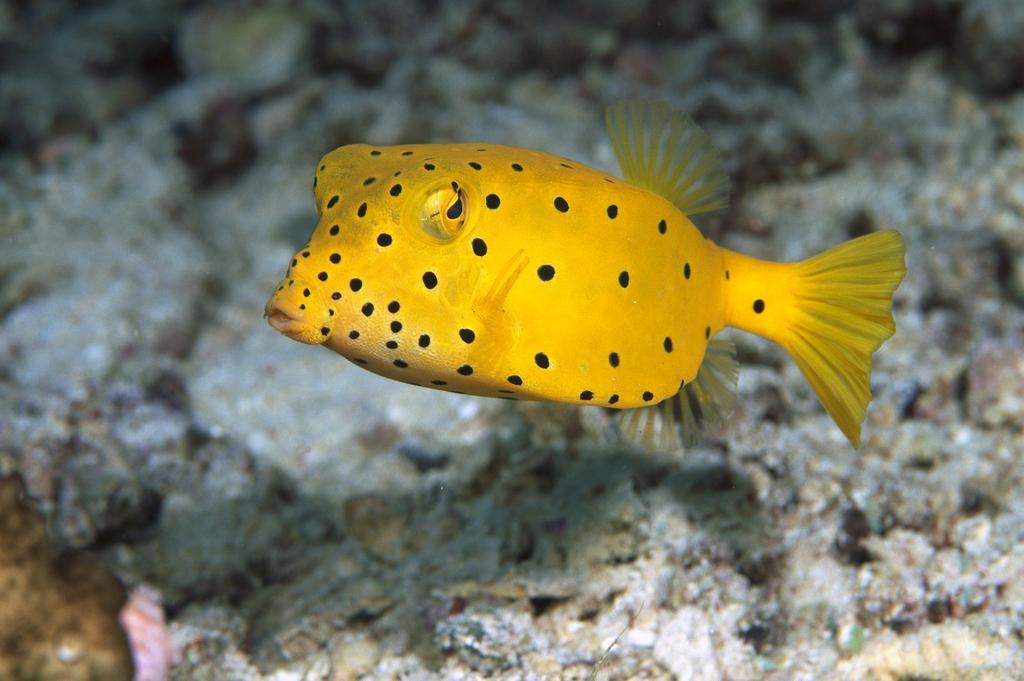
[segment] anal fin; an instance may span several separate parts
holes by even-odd
[[[738,366],[734,342],[727,340],[712,340],[709,344],[695,380],[683,386],[678,393],[654,406],[620,411],[618,424],[620,432],[626,440],[647,450],[660,451],[678,451],[699,441],[708,433],[720,430],[736,404],[735,388],[738,376]]]

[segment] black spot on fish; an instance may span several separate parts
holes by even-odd
[[[753,304],[753,309],[755,313],[759,314],[763,312],[765,308],[765,302],[761,299],[756,299]]]
[[[373,314],[374,308],[372,303],[367,302],[362,306],[361,311],[364,316],[369,317]]]
[[[673,351],[673,342],[671,337],[665,337],[664,342],[663,340],[663,345],[665,352],[670,353]]]
[[[424,286],[428,289],[432,289],[436,287],[438,283],[437,275],[432,272],[428,271],[423,274],[422,279]]]
[[[398,345],[397,341],[391,340],[390,340],[385,343],[385,346],[389,349],[397,349]]]
[[[691,275],[691,269],[689,263],[685,263],[683,271],[685,279],[689,279]]]
[[[593,392],[589,390],[585,390],[580,393],[579,399],[586,401],[592,400],[594,396]]]
[[[339,200],[340,197],[337,195],[333,195],[327,204],[327,209],[333,208],[334,204],[335,206]]]
[[[374,149],[376,150],[371,150],[370,155],[373,156],[377,156],[381,155],[381,152],[382,151]]]
[[[340,263],[341,259],[341,258],[340,254],[336,253],[332,253],[329,257],[329,259],[332,264],[336,264]]]
[[[481,164],[480,164],[476,162],[469,162],[468,165],[475,170],[481,170],[482,168]]]
[[[358,278],[354,278],[349,281],[350,289],[354,292],[358,292],[362,287],[362,281]]]
[[[475,333],[472,329],[464,328],[459,330],[459,334],[460,338],[467,344],[474,342],[475,338]]]
[[[418,344],[421,348],[425,348],[429,346],[431,341],[429,335],[425,334],[419,336],[418,340]]]
[[[390,188],[389,192],[391,196],[396,197],[400,195],[402,191],[402,184],[395,184]]]
[[[554,199],[554,207],[560,212],[566,213],[569,209],[569,204],[563,197],[559,196]]]
[[[330,331],[329,328],[325,326],[326,327],[321,327],[321,334],[324,336],[328,336]]]
[[[472,239],[472,249],[475,255],[480,256],[484,256],[487,252],[487,247],[486,243],[483,239],[477,238]]]
[[[338,235],[340,229],[338,225],[334,225],[330,228],[329,233],[332,237]]]
[[[507,381],[511,384],[519,386],[523,384],[523,381],[521,377],[517,375],[511,375],[507,377]]]
[[[705,330],[705,334],[704,332],[705,339],[709,339],[710,337],[710,331],[711,333],[710,327],[706,327]]]
[[[409,156],[413,154],[413,151],[409,150],[405,151],[403,151],[401,155],[404,156]]]
[[[390,328],[393,333],[397,333],[401,331],[403,327],[400,321],[395,320],[390,323]]]
[[[546,264],[539,267],[537,271],[538,277],[543,281],[550,281],[555,275],[555,270],[553,266],[549,264]]]
[[[342,297],[340,292],[334,291],[331,295],[332,300],[338,300]]]
[[[424,169],[428,171],[432,171],[435,169],[435,165],[430,163],[425,163],[423,167],[424,167]]]
[[[447,381],[441,380],[433,380],[430,382],[434,385],[438,386],[442,386],[447,385]]]
[[[643,401],[647,402],[652,401],[654,396],[652,392],[648,391],[645,391],[642,395],[642,397]]]
[[[500,205],[500,199],[498,195],[494,194],[489,194],[486,198],[486,206],[490,209],[497,209]]]
[[[617,368],[620,363],[620,358],[617,352],[613,352],[609,354],[609,363],[613,368]]]
[[[517,172],[522,172],[523,170],[523,166],[518,163],[512,163],[511,166],[512,169]]]
[[[327,281],[328,277],[327,271],[326,273],[322,271],[317,275],[318,279],[322,282]]]
[[[618,207],[614,204],[607,206],[607,214],[610,219],[615,219],[618,214]]]
[[[397,301],[392,301],[388,304],[387,308],[390,313],[394,314],[398,312],[400,308],[400,303]]]
[[[400,359],[397,359],[393,361],[394,366],[398,367],[399,368],[407,368],[409,365],[404,361]]]
[[[629,279],[630,279],[628,271],[622,271],[618,277],[618,281],[619,285],[623,288],[627,288],[629,284]]]
[[[610,404],[614,404],[618,402],[619,398],[618,394],[613,394],[609,397],[608,402]]]
[[[543,369],[549,368],[550,364],[549,359],[546,354],[541,352],[535,355],[535,362],[537,366]]]
[[[473,369],[470,365],[466,364],[461,366],[456,370],[460,375],[467,376],[471,375],[473,373]]]
[[[376,177],[367,177],[363,182],[363,186],[368,186],[372,184],[376,181]]]
[[[348,335],[350,339],[355,340],[359,338],[360,334],[357,330],[351,330]]]
[[[306,297],[310,297],[311,293],[311,291],[307,288],[306,287],[303,291],[303,296]]]
[[[663,219],[658,222],[658,229],[659,233],[664,234],[667,232],[667,221]]]
[[[357,215],[361,218],[365,216],[367,211],[367,205],[364,201],[359,207],[357,211]]]
[[[387,247],[391,245],[393,241],[391,235],[386,233],[382,233],[378,235],[377,240],[378,245],[382,247]]]

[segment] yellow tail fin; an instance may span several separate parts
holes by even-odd
[[[891,311],[893,293],[905,274],[904,245],[898,231],[884,231],[849,241],[799,264],[794,293],[796,300],[790,323],[791,333],[782,344],[791,354],[830,415],[854,446],[860,445],[860,430],[871,395],[869,386],[871,354],[896,331]]]
[[[732,324],[774,339],[791,354],[827,411],[854,446],[860,445],[860,430],[871,395],[869,386],[871,354],[896,331],[891,311],[893,293],[905,274],[905,251],[902,239],[896,231],[884,231],[851,240],[800,263],[784,265],[759,261],[726,251],[726,266],[736,270],[732,277],[737,285],[729,294]]]

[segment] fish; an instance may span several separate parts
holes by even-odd
[[[720,154],[708,134],[688,116],[658,101],[628,100],[610,105],[605,112],[606,129],[623,174],[620,178],[573,160],[536,150],[485,143],[375,145],[347,144],[324,155],[318,164],[313,183],[318,222],[309,241],[295,253],[263,311],[271,327],[293,340],[326,348],[379,375],[422,387],[497,398],[558,402],[615,409],[625,439],[650,449],[669,450],[690,445],[721,426],[734,408],[738,365],[733,342],[716,336],[729,326],[773,340],[791,355],[839,430],[857,448],[869,401],[871,356],[895,331],[891,298],[906,272],[904,243],[897,230],[878,231],[846,242],[798,263],[770,262],[735,252],[706,239],[691,217],[726,207],[731,186]]]

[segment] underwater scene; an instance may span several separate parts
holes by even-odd
[[[492,679],[507,681],[1005,681],[1024,677],[1024,1],[1009,0],[0,0],[0,681],[426,681]]]

